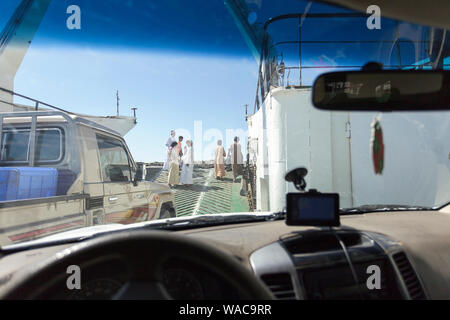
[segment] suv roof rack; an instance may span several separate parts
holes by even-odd
[[[70,114],[76,115],[76,114],[66,110],[49,104],[38,100],[33,98],[28,97],[10,90],[0,87],[0,90],[13,96],[15,96],[31,101],[35,103],[35,111],[39,111],[39,105],[41,105],[52,108],[52,109]],[[9,102],[1,100],[0,101],[2,103],[18,107],[20,107],[19,105]]]
[[[74,127],[75,123],[83,124],[121,137],[119,133],[109,128],[84,118],[80,115],[32,98],[19,94],[7,89],[0,87],[0,91],[32,101],[35,103],[35,107],[34,111],[13,112],[7,113],[0,113],[0,157],[3,149],[3,127],[5,118],[31,118],[30,136],[29,153],[30,155],[28,163],[29,167],[33,167],[35,163],[35,157],[36,139],[37,119],[38,117],[53,116],[59,116],[66,120],[69,125],[70,134],[75,134]],[[0,103],[4,103],[12,106],[21,107],[20,105],[6,101],[0,100]],[[52,108],[54,110],[39,110],[40,105]]]

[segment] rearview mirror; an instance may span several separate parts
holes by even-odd
[[[442,70],[381,70],[377,71],[354,71],[325,73],[318,77],[314,83],[312,95],[313,104],[317,109],[342,111],[362,111],[366,110],[381,111],[407,111],[450,110],[450,72]]]

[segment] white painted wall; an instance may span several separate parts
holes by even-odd
[[[309,172],[306,180],[309,188],[315,188],[322,192],[338,192],[340,196],[340,207],[349,207],[367,204],[394,204],[434,206],[450,201],[450,112],[426,113],[411,113],[407,112],[383,114],[381,119],[385,148],[385,163],[383,175],[375,175],[370,150],[371,122],[376,114],[367,112],[357,113],[320,111],[311,106],[311,89],[295,89],[275,88],[270,92],[261,108],[253,115],[249,117],[249,140],[255,142],[250,144],[250,154],[257,166],[257,210],[281,211],[285,205],[285,193],[297,191],[283,180],[286,172],[297,167],[305,166]],[[347,121],[351,128],[351,137],[349,139]]]
[[[352,133],[352,155],[355,205],[368,204],[402,204],[434,206],[450,201],[450,112],[399,112],[397,113],[383,113],[381,119],[385,149],[385,162],[383,175],[375,175],[373,169],[369,146],[370,134],[370,125],[375,115],[374,113],[351,113]]]
[[[346,114],[334,114],[317,110],[311,105],[310,89],[292,89],[276,88],[271,91],[260,110],[249,119],[249,139],[264,137],[267,142],[262,145],[258,143],[258,150],[251,150],[256,154],[257,174],[259,182],[257,186],[257,208],[263,210],[264,194],[263,186],[267,183],[268,193],[268,209],[272,211],[284,210],[285,204],[285,193],[296,191],[292,185],[285,182],[284,177],[288,171],[301,166],[307,167],[309,171],[306,180],[309,188],[315,188],[323,192],[340,192],[342,205],[351,206],[350,156],[348,139],[346,138],[345,125],[347,118]],[[261,166],[268,167],[263,176]]]

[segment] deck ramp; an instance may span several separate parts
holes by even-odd
[[[175,205],[178,216],[201,215],[219,213],[242,212],[249,212],[247,196],[240,196],[241,182],[241,177],[238,177],[237,182],[233,184],[232,172],[226,172],[226,176],[221,180],[214,179],[212,168],[201,168],[195,167],[193,174],[193,185],[189,187],[181,185],[173,189],[175,193]],[[159,170],[159,172],[153,174],[155,182],[167,184],[168,172]]]

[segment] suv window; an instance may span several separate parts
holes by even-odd
[[[38,130],[38,135],[36,141],[36,158],[38,163],[43,162],[47,162],[60,160],[62,157],[62,138],[61,133],[59,129],[44,129],[42,130]]]
[[[28,162],[29,158],[30,136],[30,129],[16,129],[14,130],[7,130],[3,132],[0,157],[0,161],[8,163],[21,163]],[[37,129],[36,146],[35,157],[36,163],[40,163],[57,162],[61,160],[63,155],[63,139],[61,130],[58,128],[43,128]]]
[[[132,180],[131,175],[130,161],[126,150],[123,144],[120,140],[97,134],[97,141],[99,150],[100,162],[102,173],[103,181],[108,182],[117,182],[130,181]]]

